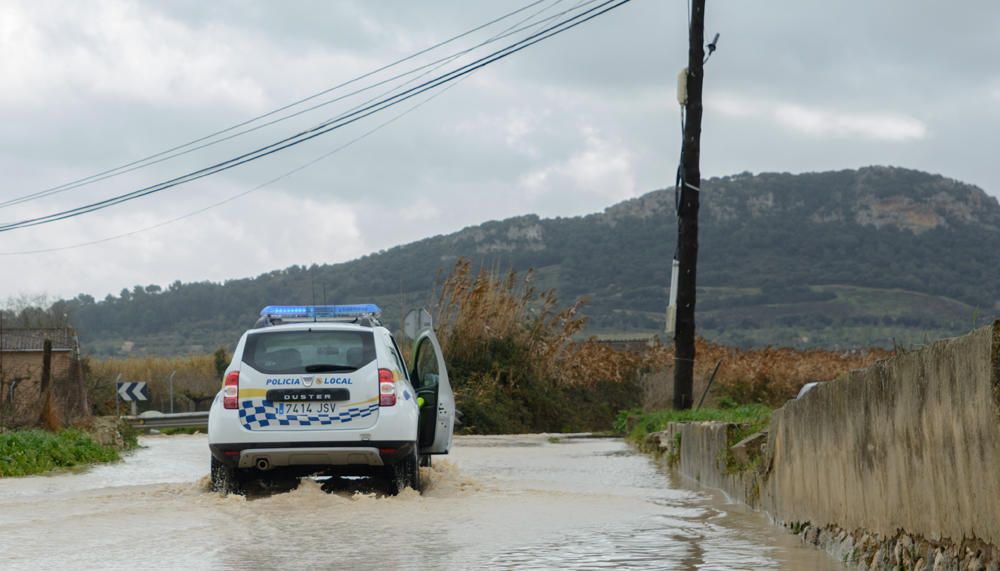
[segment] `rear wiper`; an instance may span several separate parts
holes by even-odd
[[[349,372],[356,371],[357,367],[333,364],[312,364],[304,367],[306,372],[314,373],[323,372]]]

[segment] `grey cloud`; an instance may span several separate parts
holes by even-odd
[[[358,220],[358,236],[328,251],[290,233],[251,233],[248,224],[260,222],[249,206],[268,208],[261,197],[150,234],[147,256],[137,256],[135,245],[118,243],[29,260],[13,260],[11,268],[30,276],[21,283],[59,294],[115,292],[146,275],[150,281],[252,275],[295,263],[330,262],[494,218],[534,212],[559,216],[598,210],[630,192],[643,192],[672,184],[679,146],[679,111],[674,98],[674,78],[687,59],[684,2],[636,0],[618,11],[492,66],[366,140],[274,186],[268,195],[285,209],[335,203],[345,219]],[[804,171],[889,163],[943,173],[1000,194],[1000,178],[992,164],[1000,118],[1000,76],[994,63],[1000,47],[1000,4],[984,0],[964,4],[960,15],[947,3],[895,0],[883,2],[751,1],[710,2],[707,29],[723,36],[707,70],[702,172],[709,177],[747,170]],[[204,62],[192,61],[170,70],[176,81],[212,82],[214,65],[225,71],[228,84],[181,87],[162,78],[119,78],[169,90],[144,96],[79,84],[79,77],[53,77],[36,101],[0,99],[0,168],[5,174],[0,200],[120,164],[234,123],[258,112],[333,85],[528,2],[260,2],[183,0],[130,6],[178,37],[197,38]],[[123,230],[188,211],[247,189],[332,149],[402,109],[397,109],[268,159],[171,192],[164,196],[40,231],[0,235],[0,250],[20,249],[36,243],[67,243]],[[45,211],[155,182],[270,141],[346,109],[340,105],[218,147],[26,208],[24,213]],[[926,129],[924,136],[898,139],[871,137],[855,128],[811,133],[775,118],[774,107],[789,104],[829,117],[897,117],[917,122]],[[94,29],[49,29],[59,46],[95,42]],[[197,244],[200,237],[212,245],[185,253],[169,251],[169,232],[180,232]],[[719,96],[764,108],[739,116],[719,107]],[[252,250],[207,269],[206,258],[236,248]],[[57,285],[45,286],[47,266],[65,272]],[[234,85],[254,86],[244,102],[233,101]],[[207,224],[232,224],[234,233],[208,231]],[[596,182],[570,176],[591,167]],[[19,285],[0,284],[0,296],[18,291]],[[100,258],[99,270],[73,273]],[[66,73],[62,62],[51,61],[53,73]],[[576,4],[566,0],[552,10]]]

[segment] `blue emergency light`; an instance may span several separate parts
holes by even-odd
[[[354,305],[332,305],[310,306],[267,306],[261,310],[260,315],[264,317],[274,317],[290,319],[346,318],[357,317],[377,316],[382,312],[376,304],[356,304]]]

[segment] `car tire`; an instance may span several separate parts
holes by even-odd
[[[243,482],[237,468],[227,466],[218,460],[213,456],[211,459],[210,480],[211,490],[218,493],[243,495],[245,492]]]
[[[422,484],[420,474],[420,462],[418,454],[415,452],[411,460],[407,462],[408,478],[408,485],[418,493],[422,491]]]
[[[389,468],[389,491],[391,495],[398,495],[404,488],[409,487],[420,493],[421,487],[418,454],[415,452],[405,459],[401,460]]]
[[[424,454],[419,456],[419,467],[432,467],[432,456],[429,454]]]

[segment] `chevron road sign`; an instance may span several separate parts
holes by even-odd
[[[145,401],[149,400],[150,396],[146,382],[117,382],[117,392],[120,399],[127,402],[141,401]]]

